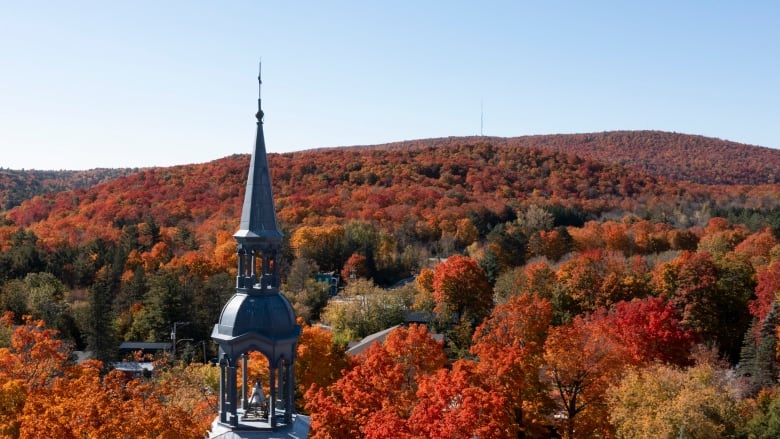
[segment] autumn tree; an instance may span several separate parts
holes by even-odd
[[[347,343],[354,340],[358,340],[373,333],[386,329],[403,322],[407,311],[409,309],[414,292],[410,289],[387,290],[379,287],[369,280],[357,279],[348,285],[340,296],[338,300],[331,300],[322,311],[322,321],[332,327],[334,332],[334,337],[338,343]]]
[[[756,233],[750,235],[733,249],[735,253],[747,257],[750,262],[755,269],[765,267],[769,264],[771,257],[771,249],[778,244],[777,238],[771,229],[767,227]]]
[[[636,299],[626,302],[619,302],[611,310],[601,309],[591,315],[590,319],[612,333],[626,351],[632,364],[648,364],[656,362],[684,365],[688,365],[692,346],[699,340],[694,332],[681,324],[678,311],[661,297],[650,297],[643,299]]]
[[[70,352],[68,347],[60,339],[56,338],[58,331],[45,327],[45,322],[41,320],[36,320],[26,317],[23,324],[13,329],[10,346],[0,348],[0,376],[6,379],[20,379],[28,388],[42,388],[49,384],[54,377],[60,374]],[[13,317],[7,312],[2,319],[2,325],[8,328],[13,328]]]
[[[360,278],[367,279],[371,278],[371,273],[368,267],[368,261],[365,255],[355,253],[348,258],[341,271],[341,278],[348,282],[354,279]]]
[[[550,332],[544,346],[545,378],[552,387],[552,398],[562,415],[555,420],[559,432],[565,439],[583,438],[603,436],[609,437],[613,431],[608,419],[609,411],[606,405],[606,391],[610,384],[617,380],[630,360],[628,353],[610,330],[598,320],[593,320],[583,317],[576,317],[570,324],[553,328]]]
[[[22,413],[21,437],[161,437],[201,438],[213,418],[213,413],[209,410],[189,412],[181,405],[184,399],[174,397],[173,391],[179,389],[170,387],[166,383],[144,382],[137,379],[128,382],[120,372],[111,372],[102,379],[99,373],[100,363],[86,363],[74,376],[55,379],[46,392],[34,393],[30,395]]]
[[[750,285],[749,272],[738,266],[720,268],[708,253],[699,253],[683,252],[680,256],[669,262],[657,266],[653,274],[653,287],[657,293],[666,298],[672,306],[680,312],[682,325],[693,330],[703,339],[715,341],[723,353],[729,355],[732,361],[737,361],[743,335],[749,323],[748,304],[751,292],[745,285]]]
[[[45,327],[43,321],[28,319],[23,324],[14,328],[9,347],[0,348],[0,432],[6,437],[160,437],[200,438],[216,415],[215,377],[211,385],[212,393],[204,393],[206,380],[198,379],[189,380],[190,373],[183,371],[169,375],[164,373],[154,381],[127,380],[122,373],[114,371],[102,376],[103,363],[91,359],[78,366],[67,363],[71,351],[57,336],[57,332]],[[1,324],[10,329],[13,323],[11,316],[6,315]],[[217,369],[202,366],[202,372],[215,371]]]
[[[492,305],[492,289],[482,269],[474,259],[457,255],[451,257],[437,265],[434,270],[433,286],[436,305],[435,309],[441,321],[453,323],[448,335],[452,346],[455,350],[466,351],[470,342],[473,330],[489,312]]]
[[[393,422],[375,422],[368,425],[366,438],[397,438],[396,432],[404,432],[409,438],[422,437],[434,439],[471,439],[475,437],[486,437],[498,439],[517,437],[515,433],[507,427],[512,422],[505,398],[500,391],[493,389],[481,382],[481,375],[475,371],[475,363],[467,360],[459,360],[453,364],[452,369],[441,369],[430,375],[422,377],[419,381],[414,407],[405,423],[397,417],[390,418]]]
[[[333,384],[326,388],[311,387],[306,395],[306,408],[312,415],[312,438],[342,438],[349,439],[363,436],[371,423],[391,417],[387,413],[398,419],[407,419],[415,403],[419,379],[440,369],[445,364],[445,355],[440,343],[434,340],[423,326],[413,325],[408,328],[399,328],[393,331],[382,344],[374,344],[365,353],[358,356],[352,368]]]
[[[551,403],[546,385],[541,381],[539,372],[543,364],[544,345],[552,317],[552,308],[549,302],[534,293],[524,293],[513,297],[505,304],[496,306],[491,313],[475,331],[473,345],[470,352],[478,358],[476,368],[489,388],[503,397],[506,402],[506,409],[510,414],[509,424],[519,437],[531,438],[536,437],[545,437],[547,433],[545,426]]]
[[[23,324],[15,327],[13,317],[10,313],[5,313],[0,323],[7,331],[12,331],[9,346],[0,348],[0,432],[7,437],[18,437],[24,420],[21,416],[30,394],[40,391],[45,392],[55,378],[61,374],[69,355],[69,351],[62,341],[56,338],[57,331],[46,328],[44,321],[25,318]]]
[[[319,326],[310,326],[303,324],[301,336],[298,341],[296,364],[295,368],[297,389],[299,395],[305,394],[307,390],[313,386],[320,388],[328,387],[341,377],[342,370],[346,370],[350,364],[343,348],[334,344],[332,332]],[[300,403],[300,397],[295,399]]]
[[[572,240],[571,236],[565,227],[560,227],[549,231],[541,230],[529,236],[528,250],[530,255],[543,256],[552,261],[557,261],[571,250]]]
[[[576,305],[575,311],[586,312],[591,312],[600,307],[611,305],[612,298],[604,297],[600,292],[608,272],[609,256],[603,249],[589,249],[577,254],[562,265],[557,274],[558,280],[565,290],[566,294],[573,300]]]
[[[456,255],[451,257],[437,265],[434,270],[433,287],[438,312],[454,314],[459,319],[468,319],[478,323],[489,311],[492,304],[491,288],[483,271],[475,260],[470,258]]]
[[[344,263],[345,228],[339,225],[328,225],[326,226],[304,226],[300,227],[293,232],[290,240],[290,244],[295,251],[296,257],[313,259],[323,271],[338,271]]]
[[[417,292],[414,298],[413,305],[414,310],[426,312],[433,312],[435,305],[433,282],[434,273],[432,269],[428,268],[423,268],[415,279],[415,284]]]
[[[670,365],[655,364],[643,369],[631,369],[609,393],[608,398],[611,421],[614,425],[618,436],[627,439],[697,437],[733,437],[741,423],[738,407],[727,379],[728,371],[711,364],[699,364],[688,369],[683,369]]]
[[[755,290],[755,298],[749,304],[749,308],[752,315],[758,319],[763,319],[769,311],[773,302],[777,300],[778,295],[780,295],[780,261],[775,261],[769,265],[766,269],[759,272],[757,276],[757,284]]]

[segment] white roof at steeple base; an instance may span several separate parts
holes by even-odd
[[[294,414],[292,424],[279,426],[275,430],[265,429],[261,426],[249,425],[252,424],[268,424],[264,423],[240,421],[238,427],[229,427],[219,422],[219,416],[212,424],[211,431],[208,432],[208,439],[304,439],[308,438],[310,426],[310,417],[298,414]]]

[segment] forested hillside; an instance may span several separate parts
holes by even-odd
[[[312,415],[313,437],[544,438],[554,430],[562,437],[648,437],[677,437],[681,429],[696,437],[760,437],[778,418],[777,297],[780,292],[780,184],[752,183],[745,162],[759,175],[777,158],[760,147],[734,146],[746,160],[734,161],[730,143],[666,133],[641,132],[500,139],[485,137],[434,139],[375,146],[307,151],[269,155],[277,212],[284,232],[283,289],[305,325],[296,366],[299,409]],[[0,309],[10,312],[0,323],[0,382],[8,403],[0,408],[0,431],[15,438],[40,426],[77,435],[121,435],[125,425],[90,422],[63,425],[61,416],[79,402],[73,394],[97,403],[121,391],[124,409],[140,428],[177,437],[196,437],[214,413],[215,369],[200,365],[216,354],[209,335],[234,287],[236,270],[234,233],[238,226],[249,156],[235,155],[208,163],[141,170],[98,185],[32,197],[7,212],[0,227]],[[180,322],[177,362],[158,357],[159,375],[124,387],[117,374],[101,374],[99,362],[75,367],[67,357],[74,348],[88,349],[104,362],[120,359],[116,348],[121,340],[169,341],[173,322]],[[356,358],[345,358],[345,344],[403,322],[410,310],[427,321],[427,327],[408,325]],[[331,301],[328,286],[314,279],[322,271],[341,277],[339,296]],[[31,380],[23,365],[32,361],[47,365],[43,374]],[[142,420],[140,407],[152,396],[157,416]],[[697,163],[699,151],[709,159],[721,180]],[[444,345],[429,338],[429,331],[444,334]],[[253,379],[268,373],[262,368],[250,371]],[[307,325],[324,322],[330,330]],[[89,388],[89,397],[72,389]],[[638,154],[617,151],[629,147]]]
[[[316,225],[343,219],[357,219],[375,222],[384,229],[408,235],[401,238],[427,242],[438,238],[452,227],[452,222],[467,215],[506,217],[523,205],[540,204],[575,212],[581,219],[594,218],[611,211],[630,212],[642,217],[656,218],[691,226],[695,213],[704,208],[722,207],[769,208],[776,206],[775,186],[705,186],[673,181],[569,154],[512,146],[494,146],[490,139],[476,139],[476,142],[451,140],[444,146],[397,149],[339,149],[270,155],[278,214],[282,223],[291,229],[303,224]],[[47,246],[80,245],[97,237],[116,241],[123,226],[151,219],[160,226],[192,228],[208,244],[218,229],[232,230],[236,221],[249,157],[236,155],[205,164],[145,170],[89,189],[80,189],[32,199],[9,212],[6,217],[11,222],[6,231],[16,226],[30,228]]]
[[[657,131],[616,131],[610,132],[526,136],[510,138],[488,137],[456,137],[398,142],[369,148],[389,149],[422,148],[433,146],[438,147],[462,143],[487,141],[496,146],[511,146],[542,149],[569,153],[601,162],[621,165],[646,172],[651,175],[681,181],[708,184],[760,184],[780,182],[780,150],[737,143],[729,141],[701,136]]]
[[[84,171],[70,171],[64,170],[56,171],[0,169],[0,212],[6,211],[35,196],[82,188],[87,188],[138,171],[138,169],[95,169]]]

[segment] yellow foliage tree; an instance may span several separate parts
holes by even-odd
[[[700,364],[688,369],[682,369],[667,365],[656,364],[643,369],[635,369],[628,372],[618,384],[608,392],[610,419],[615,426],[618,437],[629,439],[695,437],[705,438],[732,437],[741,422],[737,403],[725,378],[728,372],[711,364]]]

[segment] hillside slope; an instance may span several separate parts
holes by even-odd
[[[535,148],[568,153],[602,162],[621,165],[644,171],[653,176],[704,184],[769,184],[780,183],[780,150],[744,144],[702,136],[656,131],[615,131],[597,133],[544,135],[505,138],[493,137],[455,137],[417,140],[365,147],[372,149],[396,149],[438,147],[467,142],[488,142],[496,146]]]
[[[138,172],[137,168],[108,169],[102,168],[83,171],[70,171],[22,170],[0,169],[0,212],[7,210],[19,205],[23,201],[41,195],[89,187],[112,180],[116,178]]]
[[[777,203],[778,186],[704,186],[666,180],[638,171],[554,151],[505,145],[488,138],[477,138],[475,142],[450,138],[446,146],[385,149],[366,149],[344,148],[269,155],[278,214],[282,224],[290,228],[356,219],[374,222],[386,230],[405,229],[409,239],[428,241],[437,238],[458,220],[475,213],[503,216],[529,204],[552,205],[575,210],[592,217],[611,211],[633,212],[648,217],[669,217],[707,205],[749,205],[753,207],[766,207]],[[29,227],[49,246],[65,244],[78,245],[95,238],[117,239],[123,226],[153,219],[159,226],[192,228],[202,243],[212,242],[216,230],[233,231],[237,225],[249,156],[235,155],[205,164],[149,169],[89,188],[39,197],[26,201],[5,216],[14,226]]]

